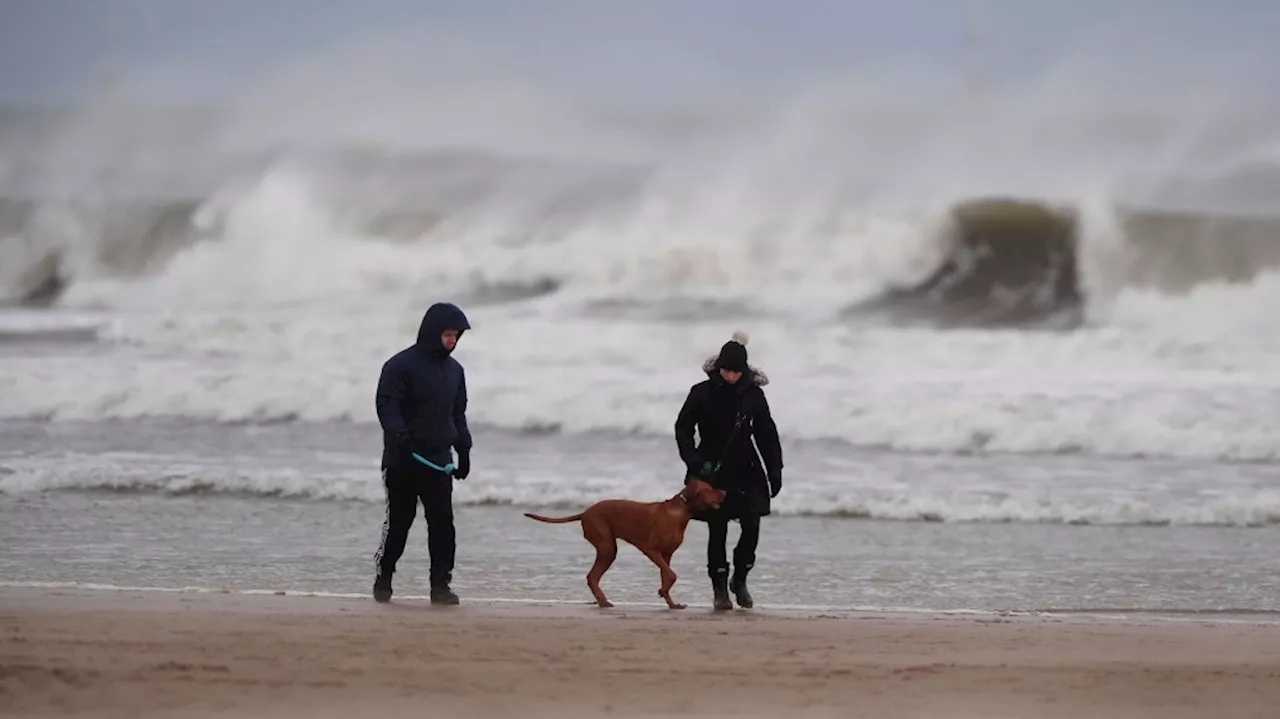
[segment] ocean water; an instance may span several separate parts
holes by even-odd
[[[575,528],[538,525],[519,516],[526,508],[567,512],[606,496],[661,500],[679,489],[681,471],[671,434],[676,412],[704,360],[737,330],[745,331],[785,443],[784,490],[765,526],[755,583],[760,604],[998,610],[1280,611],[1280,312],[1280,250],[1273,115],[1243,105],[1218,115],[1181,96],[1130,106],[1073,84],[1070,107],[1048,100],[1048,85],[965,108],[933,87],[844,84],[702,115],[636,113],[617,122],[505,86],[476,86],[442,104],[417,80],[352,100],[286,73],[227,106],[178,117],[112,105],[16,124],[0,123],[0,448],[0,582],[365,593],[382,512],[373,392],[381,362],[412,340],[424,309],[440,299],[460,303],[473,323],[456,353],[466,368],[477,444],[474,475],[456,488],[461,543],[457,587],[467,598],[583,600],[590,550]],[[625,552],[605,582],[618,601],[654,601],[653,570]],[[1006,197],[1071,211],[1070,223],[999,208],[983,220],[956,219],[960,203]],[[676,558],[682,596],[706,602],[701,524]],[[418,524],[403,565],[404,593],[423,589],[425,534]],[[948,283],[921,285],[941,266],[967,288],[962,311]],[[888,311],[902,289],[914,292],[911,317]]]
[[[766,519],[753,584],[759,605],[994,612],[1023,611],[1178,614],[1279,612],[1274,517],[1203,513],[1205,478],[1221,471],[1211,463],[1017,456],[981,458],[789,445],[797,459],[777,514]],[[0,451],[6,471],[0,478],[0,575],[6,583],[197,590],[367,594],[382,517],[376,430],[349,424],[226,425],[129,421],[81,424],[7,423]],[[455,587],[466,599],[588,602],[584,576],[595,555],[577,525],[549,526],[522,517],[525,507],[566,514],[599,497],[623,496],[657,500],[678,492],[680,474],[669,442],[647,437],[523,435],[481,431],[472,478],[455,484],[459,541]],[[603,585],[616,602],[656,603],[657,570],[638,552],[625,548]],[[675,560],[680,600],[705,607],[710,599],[705,567],[706,526],[694,521]],[[428,566],[423,519],[419,516],[397,576],[399,594],[422,597]],[[1264,466],[1239,465],[1222,485],[1239,494],[1275,483]],[[824,493],[830,495],[827,513],[811,509]]]

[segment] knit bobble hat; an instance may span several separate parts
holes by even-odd
[[[748,353],[746,347],[748,339],[747,334],[740,332],[735,332],[731,340],[723,345],[716,361],[716,368],[739,372],[747,372],[749,368],[748,361]]]
[[[746,376],[749,377],[749,381],[759,387],[763,387],[769,384],[769,377],[759,368],[748,364]],[[719,355],[709,355],[704,361],[701,368],[704,373],[712,375],[718,371]],[[734,332],[732,342],[742,346],[745,355],[745,347],[749,336],[743,332]]]

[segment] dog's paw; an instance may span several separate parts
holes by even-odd
[[[600,608],[613,608],[614,604],[606,600],[607,601],[598,602],[597,606]]]

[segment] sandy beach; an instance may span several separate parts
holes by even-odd
[[[641,606],[604,611],[577,605],[475,604],[439,609],[411,599],[382,607],[366,599],[247,595],[6,588],[0,591],[0,700],[6,716],[398,716],[469,717],[491,716],[1116,717],[1272,717],[1280,703],[1280,627],[1249,623],[1172,622],[1159,620],[755,611],[718,615],[698,606],[679,613]]]

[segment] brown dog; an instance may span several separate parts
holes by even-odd
[[[596,548],[596,560],[587,575],[587,584],[600,607],[612,607],[598,584],[616,557],[618,539],[633,545],[658,566],[661,578],[661,587],[658,593],[671,609],[684,609],[686,605],[674,602],[669,594],[678,577],[669,565],[673,554],[682,544],[686,527],[694,511],[715,510],[725,499],[727,493],[699,480],[693,480],[679,493],[665,501],[644,503],[632,500],[616,499],[601,500],[580,513],[569,517],[551,518],[525,512],[526,517],[549,523],[567,523],[581,520],[584,538]]]

